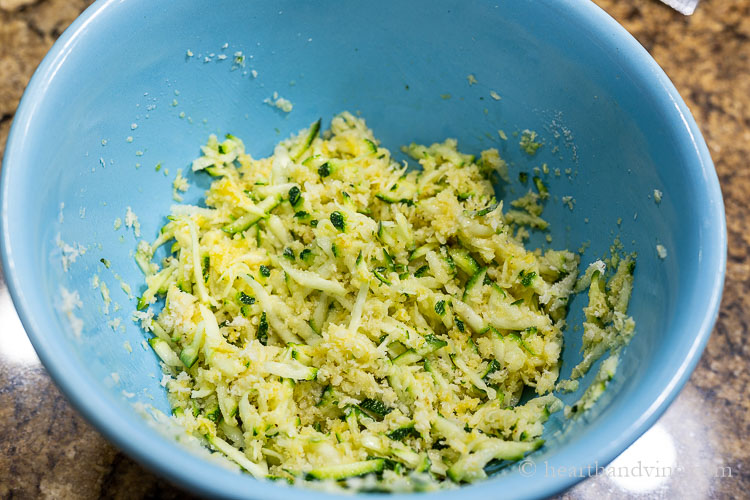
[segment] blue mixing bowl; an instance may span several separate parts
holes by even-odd
[[[143,279],[132,257],[137,240],[132,228],[112,226],[131,207],[140,219],[142,237],[153,240],[172,203],[172,179],[180,168],[193,186],[184,201],[198,204],[209,183],[205,174],[192,175],[188,167],[209,134],[231,132],[242,138],[255,158],[271,154],[274,143],[323,116],[325,122],[341,110],[360,111],[383,144],[393,150],[412,141],[427,143],[454,136],[467,153],[495,146],[509,162],[512,176],[547,163],[551,197],[544,215],[551,223],[552,244],[535,234],[531,244],[574,249],[589,241],[582,263],[601,257],[617,235],[627,251],[639,252],[630,312],[637,321],[637,335],[624,351],[618,373],[602,399],[583,417],[567,423],[559,412],[548,423],[545,446],[530,457],[533,466],[509,466],[485,482],[433,495],[440,498],[542,497],[571,486],[580,476],[549,474],[549,470],[608,463],[654,423],[684,385],[701,354],[717,314],[725,267],[726,233],[721,194],[709,153],[693,118],[665,74],[638,43],[592,2],[576,0],[465,2],[438,0],[363,2],[295,2],[98,0],[60,38],[32,78],[15,118],[2,168],[2,256],[8,284],[20,317],[45,367],[76,408],[111,441],[136,459],[190,491],[218,496],[272,499],[323,499],[327,494],[256,481],[189,450],[150,424],[136,402],[169,412],[156,356],[141,345],[145,335],[129,318],[136,304],[119,285],[118,276],[140,294]],[[579,296],[571,305],[562,373],[566,377],[579,356],[581,309],[587,299]],[[533,158],[521,152],[515,132],[535,129],[545,144]],[[106,316],[100,291],[90,285],[94,274],[109,285],[112,303]],[[295,105],[289,114],[263,103],[277,92]],[[526,191],[515,181],[501,191],[508,200]],[[62,289],[78,293],[80,304],[63,300]],[[573,210],[562,203],[562,196],[574,197]],[[656,244],[665,246],[667,258],[657,256]],[[654,201],[655,188],[664,193],[660,204]],[[579,394],[561,396],[569,404]]]

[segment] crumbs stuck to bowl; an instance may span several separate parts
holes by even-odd
[[[31,81],[14,121],[2,168],[2,257],[11,293],[26,330],[50,374],[82,414],[125,452],[193,492],[229,498],[316,498],[328,495],[251,478],[174,439],[174,431],[154,428],[142,410],[170,412],[160,366],[139,325],[147,316],[131,317],[145,288],[136,249],[140,239],[155,240],[172,203],[198,204],[211,181],[188,168],[211,133],[241,136],[254,159],[271,155],[275,144],[321,117],[331,117],[345,108],[362,114],[384,145],[394,152],[411,141],[427,144],[454,136],[465,153],[495,148],[508,163],[510,183],[497,193],[506,201],[517,199],[540,178],[550,194],[545,214],[552,231],[531,234],[531,247],[581,249],[583,262],[602,258],[615,238],[639,259],[630,311],[638,326],[633,342],[621,352],[619,369],[602,398],[581,418],[567,422],[561,412],[551,415],[543,437],[547,444],[527,458],[535,463],[577,468],[610,461],[650,426],[673,399],[697,362],[715,319],[723,281],[726,241],[722,199],[708,151],[688,110],[660,68],[626,32],[593,4],[569,2],[452,4],[441,2],[380,3],[376,5],[218,2],[208,9],[198,0],[182,3],[179,10],[143,0],[96,2],[60,38]],[[441,496],[488,495],[500,488],[517,498],[545,497],[581,478],[546,476],[540,467],[531,477],[517,465],[504,468],[486,481]],[[567,378],[580,356],[583,296],[570,302],[561,376]],[[561,396],[567,405],[574,403],[594,376],[593,370],[578,392]]]

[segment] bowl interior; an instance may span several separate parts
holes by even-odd
[[[495,147],[509,163],[513,183],[499,188],[506,202],[526,193],[517,173],[547,164],[551,174],[543,175],[552,195],[544,212],[551,225],[552,243],[535,233],[533,246],[575,249],[588,242],[582,265],[602,257],[617,236],[626,250],[639,253],[631,310],[638,332],[624,352],[616,378],[600,402],[584,417],[567,425],[557,413],[547,426],[548,445],[532,457],[539,464],[574,466],[608,462],[648,427],[674,396],[698,358],[716,313],[725,253],[723,207],[713,166],[695,124],[668,80],[640,46],[596,7],[575,2],[456,2],[428,0],[409,2],[214,2],[184,1],[177,10],[171,2],[99,1],[60,40],[34,78],[16,118],[3,168],[3,250],[8,280],[24,324],[47,368],[81,411],[120,447],[195,491],[235,496],[252,491],[265,498],[319,495],[263,484],[202,460],[150,427],[132,403],[140,402],[168,412],[159,366],[139,327],[129,319],[136,304],[121,288],[118,276],[139,296],[144,282],[133,258],[137,239],[129,227],[113,228],[130,207],[140,219],[142,238],[153,240],[172,204],[172,182],[179,168],[192,184],[184,202],[198,204],[210,180],[188,168],[210,133],[238,135],[255,158],[270,155],[274,144],[322,116],[324,123],[341,110],[360,112],[382,143],[393,151],[410,142],[430,143],[454,136],[465,153]],[[538,473],[532,482],[512,466],[472,491],[501,487],[520,497],[550,494],[575,480]],[[583,294],[571,303],[562,376],[567,376],[579,357]],[[61,307],[61,288],[78,292],[83,307],[73,311],[84,323],[79,337]],[[545,144],[533,158],[520,151],[517,134],[526,129],[535,130]],[[276,93],[292,101],[294,109],[288,115],[262,102]],[[92,287],[93,276],[108,284],[112,301],[107,315],[100,290]],[[74,255],[65,244],[86,249],[63,271],[62,257]],[[669,257],[659,260],[655,245],[664,245]],[[575,199],[572,211],[561,202],[563,195]],[[653,200],[654,189],[664,192],[661,204]],[[244,55],[244,64],[234,64],[235,52]],[[569,404],[579,394],[561,396]]]

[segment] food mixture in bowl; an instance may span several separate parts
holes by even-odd
[[[549,194],[541,180],[534,178],[535,188],[506,210],[495,198],[493,183],[508,177],[506,165],[494,148],[475,156],[458,152],[456,141],[404,148],[422,167],[414,170],[396,162],[360,118],[344,112],[333,119],[330,130],[320,135],[320,123],[277,145],[271,157],[256,160],[246,153],[241,139],[228,135],[223,142],[212,136],[192,167],[214,177],[203,206],[175,205],[156,242],[139,244],[136,258],[146,275],[147,288],[140,299],[138,315],[154,337],[149,342],[162,360],[175,419],[190,432],[255,476],[301,482],[322,481],[371,490],[428,489],[485,478],[490,462],[517,460],[541,446],[544,420],[564,406],[553,394],[554,389],[572,390],[595,361],[609,350],[611,354],[582,400],[566,409],[568,416],[589,407],[604,390],[615,369],[619,348],[629,340],[635,325],[626,315],[634,268],[632,256],[596,261],[579,276],[579,255],[568,250],[530,250],[524,247],[527,228],[546,229],[541,202]],[[568,381],[558,382],[567,304],[572,294],[589,288],[583,339],[583,360]],[[168,256],[155,264],[154,252],[162,245],[169,245]],[[155,316],[150,305],[165,296],[163,309]]]

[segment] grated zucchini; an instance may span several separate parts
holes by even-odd
[[[490,179],[495,171],[507,178],[507,167],[494,148],[476,156],[459,152],[455,139],[427,146],[411,144],[404,150],[420,164],[416,170],[396,162],[359,117],[345,112],[333,118],[330,130],[321,133],[321,121],[278,144],[269,158],[253,159],[236,136],[211,137],[192,166],[197,175],[210,175],[211,185],[204,200],[208,208],[176,205],[152,246],[143,241],[134,256],[147,278],[137,307],[144,310],[163,296],[164,308],[146,322],[155,335],[149,342],[172,377],[166,388],[179,423],[254,476],[293,482],[328,481],[344,486],[360,482],[385,491],[410,485],[428,489],[483,479],[490,460],[517,460],[542,445],[543,421],[560,406],[552,394],[559,374],[563,319],[578,276],[578,255],[563,251],[534,252],[524,247],[520,234],[509,224],[522,218],[504,215]],[[622,347],[634,330],[632,320],[625,315],[632,286],[633,259],[621,259],[613,277],[603,262],[583,276],[578,292],[588,287],[583,360],[572,377],[578,378],[612,346]],[[514,205],[539,218],[538,196],[548,196],[548,188],[535,177],[537,191]],[[593,391],[569,413],[590,407],[613,375],[613,361]],[[154,250],[163,245],[171,250],[169,258],[154,263]],[[520,396],[528,388],[539,396],[519,406]]]

